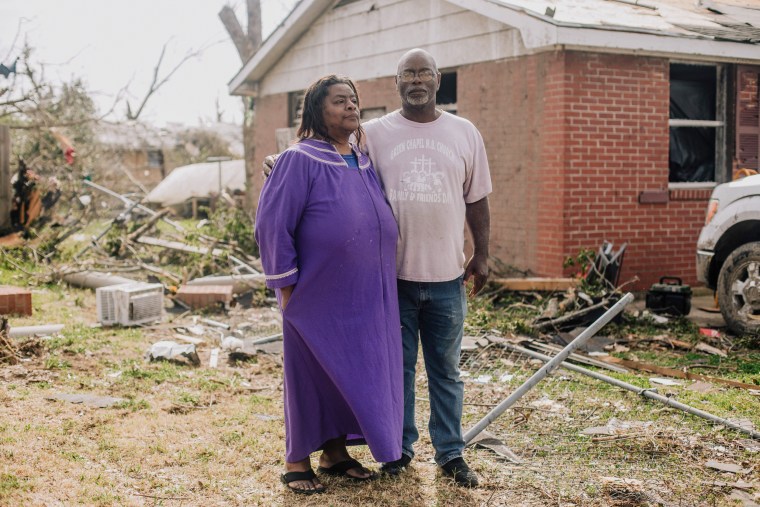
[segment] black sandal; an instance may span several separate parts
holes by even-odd
[[[341,476],[356,481],[366,481],[376,479],[376,474],[365,468],[361,463],[354,459],[350,459],[336,464],[330,467],[326,467],[318,466],[317,472],[332,476]],[[359,477],[348,474],[348,471],[356,468],[360,469],[370,473],[370,475],[366,477]]]
[[[316,475],[312,469],[307,470],[309,471],[297,472],[295,471],[286,473],[281,475],[281,482],[291,491],[295,493],[307,495],[324,493],[326,489],[324,486],[317,488],[311,489],[295,488],[288,485],[292,482],[299,481],[310,481],[316,478]]]

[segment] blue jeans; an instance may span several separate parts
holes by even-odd
[[[430,409],[431,413],[428,426],[431,440],[436,452],[435,461],[440,466],[455,458],[462,456],[464,445],[461,424],[464,384],[459,377],[459,363],[464,320],[466,313],[466,297],[462,277],[448,282],[417,282],[398,280],[398,292],[402,331],[404,379],[404,419],[402,445],[402,452],[410,457],[414,456],[413,446],[419,436],[415,423],[415,383],[418,348],[421,342],[429,387]]]

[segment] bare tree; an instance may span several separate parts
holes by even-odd
[[[242,63],[247,62],[262,45],[261,7],[260,0],[247,0],[248,27],[246,32],[244,32],[232,8],[228,5],[224,6],[218,14],[236,48]],[[251,214],[254,209],[255,196],[251,190],[253,187],[252,183],[258,172],[256,161],[254,139],[254,99],[250,97],[243,97],[244,112],[243,137],[246,178],[246,208]]]
[[[159,57],[153,72],[153,77],[148,90],[134,113],[128,100],[126,101],[127,109],[126,115],[128,120],[137,120],[150,97],[156,93],[172,76],[180,67],[190,59],[201,55],[205,48],[202,48],[196,51],[189,51],[163,78],[159,79],[161,67],[166,51],[169,42],[167,41],[163,46]]]

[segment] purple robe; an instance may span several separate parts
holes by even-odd
[[[300,461],[319,449],[325,441],[346,435],[349,444],[367,443],[377,462],[389,462],[400,458],[403,416],[403,384],[401,338],[396,286],[396,247],[398,228],[369,159],[356,148],[359,169],[351,168],[330,143],[314,140],[302,140],[281,154],[263,187],[257,212],[255,232],[268,287],[277,289],[295,284],[289,303],[283,312],[284,356],[284,395],[287,462]]]

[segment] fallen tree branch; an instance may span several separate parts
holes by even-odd
[[[135,242],[144,234],[153,227],[154,227],[156,223],[170,212],[170,208],[164,208],[159,212],[151,217],[148,221],[136,230],[127,236],[127,240],[131,242]]]

